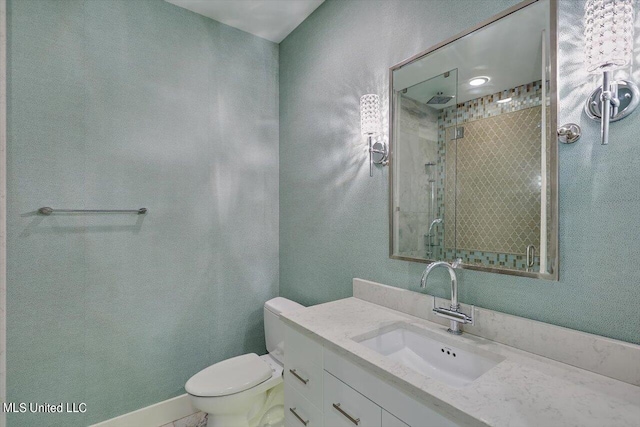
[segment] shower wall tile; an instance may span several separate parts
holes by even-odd
[[[459,125],[477,120],[493,117],[541,105],[542,87],[542,83],[540,79],[539,81],[533,82],[510,89],[471,100],[465,102],[442,110],[445,115],[439,119],[444,120],[445,128],[455,124]],[[511,98],[510,102],[500,103],[498,101],[507,99]]]
[[[519,270],[525,270],[533,272],[539,271],[539,262],[540,260],[538,256],[534,256],[534,267],[528,268],[527,264],[526,255],[500,253],[480,251],[446,249],[444,252],[444,258],[448,260],[453,260],[460,257],[465,263],[481,265],[489,267],[494,267]]]
[[[422,253],[424,256],[424,235],[426,231],[425,227],[428,227],[429,218],[426,213],[404,212],[399,212],[399,250],[401,254],[410,253]]]
[[[443,187],[444,198],[439,198],[439,211],[443,213],[442,216],[444,223],[441,233],[444,233],[444,250],[455,249],[457,232],[456,227],[457,223],[456,214],[456,174],[457,154],[455,141],[448,136],[447,139],[440,139],[439,144],[441,148],[442,157],[444,160],[441,167],[443,171],[444,178]],[[448,133],[444,130],[440,134],[442,138]]]
[[[464,137],[455,141],[457,148],[457,171],[456,188],[458,196],[456,200],[457,224],[456,249],[515,254],[524,254],[528,245],[539,246],[540,234],[539,218],[540,212],[540,143],[539,128],[541,120],[541,107],[534,107],[515,112],[466,123]]]
[[[399,160],[400,170],[397,174],[399,194],[398,200],[400,210],[397,227],[398,247],[399,255],[423,258],[425,256],[426,244],[425,235],[428,231],[429,225],[435,213],[430,212],[430,196],[432,189],[431,180],[437,178],[435,168],[427,165],[438,161],[437,137],[438,133],[438,117],[437,110],[407,97],[402,97],[400,102],[399,123],[398,135],[399,139],[394,152]]]
[[[538,81],[476,99],[442,110],[439,117],[439,143],[446,153],[445,192],[451,196],[441,201],[449,227],[445,227],[444,259],[462,258],[465,263],[520,269],[525,269],[526,260],[524,255],[529,244],[539,248],[539,226],[540,194],[539,183],[540,147],[539,128],[541,121],[541,82]],[[455,139],[455,130],[458,126],[464,128],[464,138]],[[504,98],[512,98],[509,103],[496,103]]]

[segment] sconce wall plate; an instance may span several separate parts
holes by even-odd
[[[388,165],[388,151],[387,144],[382,141],[374,141],[371,148],[372,160],[374,164],[380,164],[384,166]]]
[[[610,116],[610,121],[614,122],[623,119],[633,112],[640,103],[640,91],[637,85],[633,82],[626,80],[620,80],[616,82],[617,86],[617,97],[620,103],[616,112]],[[585,104],[585,112],[588,117],[594,120],[600,121],[602,117],[601,106],[602,87],[597,87],[588,98]]]

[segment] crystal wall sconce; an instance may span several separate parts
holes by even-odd
[[[388,149],[387,144],[382,140],[381,125],[380,102],[378,94],[368,94],[361,96],[360,101],[361,131],[363,136],[367,138],[368,142],[369,161],[370,171],[370,176],[373,176],[373,164],[380,164],[384,166],[388,165]]]
[[[633,60],[634,24],[634,0],[587,0],[585,5],[584,28],[586,47],[586,63],[587,71],[593,74],[603,73],[602,86],[596,89],[589,97],[585,106],[585,112],[589,118],[601,121],[601,145],[608,145],[609,123],[620,120],[627,116],[637,107],[640,100],[640,92],[636,84],[627,80],[613,80],[612,72],[630,66]]]

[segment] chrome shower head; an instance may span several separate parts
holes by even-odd
[[[429,105],[440,105],[448,103],[450,100],[454,98],[454,96],[453,96],[436,95],[429,99],[426,104]]]

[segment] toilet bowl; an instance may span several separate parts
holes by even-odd
[[[283,312],[303,308],[301,304],[279,297],[265,302],[264,309],[265,338],[269,354],[261,356],[251,353],[224,360],[208,367],[197,373],[187,381],[185,388],[194,407],[209,414],[207,427],[282,427],[284,422],[284,395],[283,378],[284,334],[279,315]]]

